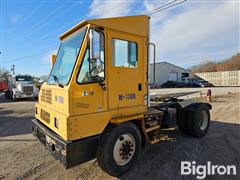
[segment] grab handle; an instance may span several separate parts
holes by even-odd
[[[155,83],[155,78],[156,64],[156,45],[155,44],[150,42],[149,44],[148,42],[148,48],[151,46],[153,46],[153,52],[154,50],[153,55],[153,82],[148,84],[150,85],[154,85]],[[150,62],[149,60],[149,64],[150,66]]]

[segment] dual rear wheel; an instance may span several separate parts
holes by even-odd
[[[192,136],[200,138],[204,136],[208,131],[210,123],[210,116],[209,107],[205,104],[199,104],[196,106],[191,110],[180,112],[179,111],[179,115],[177,119],[177,124],[179,128],[179,129],[183,134]]]

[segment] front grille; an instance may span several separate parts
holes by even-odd
[[[33,93],[34,92],[33,87],[34,86],[23,86],[22,89],[23,89],[23,93]]]
[[[41,100],[42,102],[46,102],[50,104],[52,104],[52,96],[50,88],[49,90],[45,89],[42,89]]]
[[[45,102],[45,89],[42,89],[41,100],[43,102]]]
[[[43,110],[41,110],[41,117],[45,122],[50,123],[50,114],[47,112]]]

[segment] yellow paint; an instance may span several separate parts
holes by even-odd
[[[68,31],[62,34],[60,37],[61,40],[68,36],[82,27],[88,24],[94,25],[100,27],[102,27],[119,31],[126,33],[131,33],[129,34],[137,35],[141,36],[148,37],[149,25],[148,19],[151,17],[145,15],[141,15],[139,16],[129,16],[125,17],[107,18],[102,19],[84,20],[82,21],[78,24],[72,28]]]
[[[105,44],[105,80],[106,88],[105,92],[98,83],[93,83],[81,85],[77,83],[77,78],[78,74],[88,42],[88,34],[84,39],[81,51],[80,52],[70,80],[69,84],[63,88],[59,87],[56,85],[48,85],[45,83],[40,90],[39,101],[36,105],[38,113],[35,117],[42,122],[53,131],[60,135],[64,140],[74,140],[102,133],[108,123],[121,123],[135,119],[143,120],[143,115],[147,110],[147,105],[144,98],[147,93],[147,44],[149,20],[149,16],[132,16],[130,17],[125,17],[90,20],[86,20],[77,25],[62,35],[59,39],[63,39],[84,26],[90,27],[100,27],[104,28]],[[137,68],[132,68],[114,67],[112,64],[112,39],[114,38],[136,42],[138,47],[138,63]],[[119,95],[124,94],[135,93],[137,99],[126,100],[126,99],[119,101]],[[40,116],[41,108],[42,109],[50,113],[50,123],[45,122]],[[41,98],[47,90],[51,91],[51,102],[53,103],[46,102]],[[59,130],[54,125],[54,118],[59,118]],[[57,102],[58,95],[64,98],[64,102],[62,103]],[[138,91],[138,84],[142,83],[142,90]]]
[[[62,137],[62,138],[66,140],[68,139],[68,134],[67,136],[68,131],[67,129],[68,125],[68,121],[69,115],[65,115],[61,113],[62,112],[56,110],[56,108],[50,108],[49,106],[45,106],[39,103],[36,103],[35,107],[37,108],[37,115],[35,112],[35,117],[39,120],[45,125]],[[50,115],[50,123],[45,122],[47,121],[42,120],[41,115],[41,110],[43,110],[49,113]],[[54,118],[58,118],[60,120],[59,129],[54,126]]]

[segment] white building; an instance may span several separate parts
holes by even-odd
[[[205,80],[209,82],[215,86],[240,86],[240,70],[235,70],[233,71],[226,71],[214,72],[210,72],[196,73],[196,75]]]
[[[158,62],[160,63],[156,63],[155,80],[155,85],[159,86],[166,82],[167,81],[175,81],[180,82],[184,81],[189,78],[189,75],[190,71],[181,67],[175,65],[167,62]],[[152,84],[153,80],[153,64],[150,64],[150,81]]]

